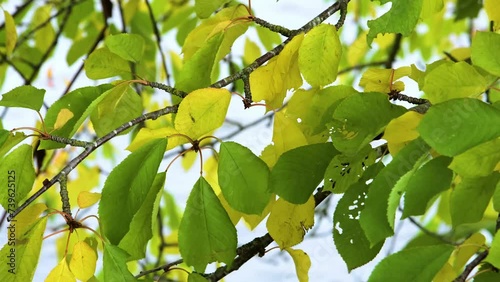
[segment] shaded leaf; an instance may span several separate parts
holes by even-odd
[[[107,48],[103,47],[92,52],[89,57],[85,60],[84,67],[87,77],[91,79],[100,79],[112,77],[121,75],[125,75],[130,74],[130,66],[128,62],[124,59],[117,55],[113,53]]]
[[[106,37],[105,42],[108,49],[113,53],[128,61],[137,62],[141,61],[145,47],[144,46],[145,43],[143,38],[139,35],[135,34],[118,34],[116,35],[110,35]]]
[[[11,55],[16,46],[18,35],[17,37],[17,33],[14,18],[5,10],[4,9],[5,26],[5,30],[6,36],[5,41],[6,55],[9,56]]]
[[[11,107],[16,107],[32,109],[36,111],[39,111],[43,103],[44,95],[46,91],[45,89],[39,89],[34,87],[30,85],[24,85],[15,88],[6,93],[2,94],[2,100],[0,100],[0,106]]]
[[[196,13],[199,18],[206,18],[210,16],[213,12],[224,4],[228,2],[230,2],[230,0],[195,0],[195,9]]]
[[[111,244],[104,244],[103,259],[103,273],[104,281],[116,281],[133,282],[137,281],[134,277],[129,271],[126,263],[128,258],[128,254],[123,250],[118,247]]]
[[[496,76],[500,76],[500,58],[495,54],[495,50],[500,44],[500,35],[493,32],[477,32],[473,39],[471,48],[472,50],[471,58],[474,65],[478,66]]]
[[[452,169],[460,175],[466,177],[474,177],[487,176],[496,169],[500,161],[500,151],[497,149],[500,148],[500,137],[476,146],[454,157],[450,167]]]

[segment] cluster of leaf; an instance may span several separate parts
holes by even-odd
[[[221,70],[234,42],[254,27],[264,48],[269,51],[280,44],[282,39],[268,28],[252,25],[248,7],[229,1],[200,1],[181,1],[125,2],[122,7],[123,33],[114,25],[108,25],[92,1],[78,1],[71,10],[65,1],[34,7],[38,22],[18,35],[16,27],[24,16],[20,13],[15,18],[5,11],[3,74],[10,65],[29,84],[52,47],[48,45],[57,35],[48,16],[50,9],[63,12],[53,18],[62,24],[61,33],[73,41],[66,58],[69,66],[88,53],[83,68],[89,79],[122,78],[107,84],[79,88],[65,94],[48,108],[41,128],[51,135],[76,139],[82,130],[92,132],[99,144],[129,131],[136,120],[146,121],[133,128],[128,156],[111,170],[100,193],[89,193],[98,183],[98,168],[84,163],[77,166],[78,178],[68,181],[70,204],[85,209],[99,202],[98,217],[103,240],[79,229],[87,238],[72,235],[68,249],[65,238],[58,241],[59,262],[46,280],[82,281],[136,281],[132,274],[139,265],[129,266],[149,255],[162,258],[167,254],[180,254],[191,281],[204,281],[203,273],[210,262],[224,262],[229,269],[238,253],[236,225],[241,219],[252,229],[265,220],[268,232],[282,250],[286,250],[294,259],[299,281],[307,281],[311,258],[303,251],[291,248],[302,242],[307,231],[314,226],[315,190],[323,183],[322,193],[343,194],[333,215],[332,227],[334,244],[350,270],[364,265],[378,254],[386,239],[393,235],[399,208],[404,218],[432,213],[430,207],[437,203],[437,215],[427,228],[433,232],[444,226],[451,227],[449,234],[432,236],[420,234],[401,251],[382,259],[370,277],[370,281],[449,281],[459,275],[467,262],[479,249],[488,248],[487,263],[500,269],[500,242],[494,225],[500,208],[500,149],[500,110],[498,84],[500,64],[496,51],[500,45],[500,35],[492,30],[474,33],[470,47],[451,51],[448,58],[431,62],[422,72],[414,65],[391,69],[370,68],[363,72],[359,84],[365,91],[360,93],[352,87],[353,76],[337,78],[338,69],[385,58],[391,49],[392,37],[377,34],[399,33],[410,38],[404,54],[419,49],[424,58],[449,47],[435,45],[436,32],[421,33],[414,31],[420,19],[432,30],[439,20],[444,21],[442,35],[464,31],[460,22],[453,24],[444,15],[446,1],[394,1],[388,13],[368,22],[369,31],[360,30],[351,47],[347,49],[334,25],[318,23],[310,30],[291,35],[278,54],[271,52],[264,66],[254,60],[261,55],[259,44],[246,38],[242,62],[234,60],[228,63],[231,76],[221,79]],[[259,156],[241,144],[229,141],[221,142],[219,150],[203,164],[204,174],[194,184],[181,217],[176,203],[164,187],[170,188],[162,162],[165,152],[190,141],[195,151],[199,149],[196,144],[223,125],[231,98],[226,81],[234,82],[233,90],[249,93],[255,102],[264,101],[268,110],[275,110],[272,141]],[[75,144],[41,140],[38,150],[50,150],[51,156],[40,173],[33,168],[33,146],[21,143],[28,135],[0,129],[0,181],[7,183],[8,171],[16,171],[16,194],[11,198],[5,188],[0,191],[0,202],[7,210],[13,197],[17,206],[30,195],[32,188],[42,187],[45,178],[52,178],[71,161],[69,153],[58,149]],[[50,190],[44,197],[47,204],[36,203],[25,208],[17,217],[16,253],[18,266],[16,278],[9,276],[7,264],[0,265],[1,281],[31,280],[35,271],[47,221],[46,209],[60,205],[57,194]],[[156,58],[164,55],[153,38],[174,29],[184,57],[170,52],[172,75],[175,86],[171,103],[178,104],[175,116],[142,115],[170,105],[152,103],[148,80],[169,80],[168,68],[159,67]],[[8,108],[19,107],[41,112],[45,91],[28,85],[15,88],[3,95],[0,105]],[[404,91],[403,76],[413,80],[428,101],[424,115],[391,102],[387,93]],[[366,1],[353,1],[346,12],[361,21],[377,7]],[[491,1],[485,1],[485,8],[494,27],[500,19]],[[499,278],[486,265],[480,281]],[[172,234],[165,236],[154,231],[165,222]],[[97,258],[103,252],[102,273],[95,277]],[[490,231],[494,238],[489,245],[480,231]],[[372,148],[380,135],[388,145]],[[372,41],[381,47],[375,52],[366,51]],[[5,245],[0,252],[3,258],[10,253],[10,245]],[[185,275],[169,272],[168,277],[186,279]],[[102,32],[105,36],[101,45],[93,44]],[[146,269],[152,268],[160,261],[144,263]],[[104,145],[101,150],[106,157],[111,149]],[[163,247],[167,242],[177,247]],[[465,16],[457,11],[457,19]]]

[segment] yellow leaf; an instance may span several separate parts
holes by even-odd
[[[381,49],[385,49],[390,46],[394,43],[395,35],[394,33],[387,33],[385,34],[378,34],[376,38],[375,38],[373,42],[375,42],[380,48]]]
[[[423,3],[421,13],[421,18],[424,19],[429,17],[442,10],[444,6],[443,1],[444,0],[424,0]]]
[[[368,50],[368,46],[366,38],[367,33],[365,32],[361,32],[363,33],[360,33],[357,39],[351,44],[347,50],[347,58],[348,64],[352,66],[358,64],[361,60],[367,53]]]
[[[179,133],[177,130],[171,127],[165,127],[167,128],[152,129],[146,128],[142,128],[139,132],[135,137],[131,144],[126,148],[128,151],[132,152],[136,150],[147,143],[155,139],[164,138],[168,139],[166,150],[169,150],[179,145],[189,142],[185,137],[179,136],[171,136]]]
[[[500,10],[498,7],[499,3],[498,0],[484,0],[484,8],[488,16],[489,20],[494,22],[494,30],[496,30],[500,29]]]
[[[15,218],[17,222],[16,226],[16,230],[17,234],[23,234],[27,231],[26,228],[31,226],[34,222],[38,220],[40,216],[47,208],[46,204],[40,203],[37,203],[30,205],[18,214]]]
[[[289,253],[293,260],[295,265],[297,275],[299,282],[305,282],[309,281],[308,272],[311,266],[311,261],[307,253],[306,253],[302,250],[296,250],[291,248],[287,248],[284,250]]]
[[[250,74],[250,85],[254,102],[265,100],[267,109],[270,110],[278,108],[282,106],[285,97],[287,89],[297,88],[302,85],[302,79],[299,71],[297,57],[298,59],[298,50],[304,36],[303,34],[299,34],[292,39],[284,48],[282,52],[278,56],[273,58],[264,66],[258,68]]]
[[[269,202],[263,211],[261,215],[259,215],[241,214],[247,226],[250,230],[252,230],[259,225],[262,220],[266,218],[269,213],[270,213],[272,208],[276,201],[276,197],[277,196],[273,195],[270,200]]]
[[[96,267],[97,257],[96,252],[85,242],[80,240],[74,247],[70,263],[69,264],[72,273],[80,280],[86,281],[91,278],[94,274]]]
[[[220,127],[224,122],[231,96],[230,92],[226,89],[205,88],[196,90],[190,93],[184,98],[180,104],[175,121],[175,129],[181,133],[190,137],[194,140]]]
[[[470,258],[479,250],[482,249],[485,242],[485,236],[480,233],[475,233],[462,243],[454,252],[453,257],[454,257],[453,268],[457,273],[462,270],[462,269]]]
[[[69,189],[68,190],[70,201],[70,205],[73,206],[78,205],[78,198],[80,193],[84,191],[89,191],[98,185],[99,181],[100,174],[100,170],[98,166],[90,167],[85,166],[87,165],[79,165],[76,169],[78,175],[76,179],[69,181],[68,185]]]
[[[270,169],[275,165],[279,156],[276,153],[276,149],[274,145],[272,144],[270,144],[266,146],[261,153],[261,154],[260,158],[267,164]]]
[[[328,24],[320,24],[308,32],[300,47],[298,59],[300,70],[306,80],[311,86],[315,87],[328,85],[336,80],[340,60],[342,53],[342,46],[335,26]]]
[[[458,275],[459,274],[455,272],[449,262],[446,262],[438,273],[437,273],[432,281],[453,281]]]
[[[423,117],[423,115],[413,111],[409,111],[404,114],[390,121],[390,123],[388,124],[384,133],[383,139],[387,140],[390,153],[394,156],[409,142],[415,139],[420,135],[416,129]]]
[[[366,70],[363,74],[359,84],[362,88],[363,86],[365,92],[374,92],[389,93],[391,89],[400,91],[404,90],[404,84],[400,81],[395,81],[404,76],[407,76],[411,74],[411,67],[401,67],[397,69],[384,69],[370,68]]]
[[[101,198],[101,194],[99,193],[92,193],[87,191],[83,191],[79,193],[77,201],[79,206],[81,209],[89,207],[95,204]]]
[[[6,47],[6,52],[7,56],[10,56],[15,48],[17,42],[17,38],[18,38],[14,20],[12,16],[6,11],[4,10],[5,23],[6,39],[5,38],[6,42],[5,41]]]
[[[471,49],[468,47],[463,47],[461,48],[457,48],[452,50],[450,53],[457,61],[464,61],[471,58]]]
[[[65,282],[76,281],[76,279],[72,272],[70,270],[66,261],[66,257],[64,257],[56,267],[51,270],[51,271],[45,280],[45,281],[50,282]]]
[[[305,204],[298,205],[292,204],[280,198],[276,202],[272,208],[271,212],[266,225],[269,233],[282,249],[293,246],[303,241],[306,231],[314,226],[314,213],[315,203],[314,198],[312,195]]]
[[[73,118],[74,114],[69,110],[65,108],[64,108],[60,110],[57,116],[57,118],[54,125],[54,130],[61,128],[72,118]]]
[[[278,158],[285,152],[298,147],[303,146],[308,144],[306,138],[299,127],[296,121],[286,117],[282,112],[277,112],[274,117],[273,136],[272,140],[274,144],[276,158]]]
[[[192,167],[196,160],[198,153],[197,153],[192,150],[184,154],[181,160],[181,164],[185,171],[187,171]]]
[[[261,51],[258,45],[254,42],[247,38],[246,38],[245,42],[243,60],[244,64],[247,65],[251,64],[253,61],[261,55]]]

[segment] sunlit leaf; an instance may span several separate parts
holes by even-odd
[[[496,76],[500,76],[500,58],[496,55],[494,51],[497,46],[500,46],[500,34],[492,32],[478,32],[473,39],[472,44],[472,53],[471,58],[474,65],[478,66]]]
[[[453,267],[458,274],[470,259],[471,257],[481,250],[485,243],[486,239],[481,233],[475,233],[465,240],[457,249],[454,254]]]
[[[226,212],[220,203],[212,188],[204,178],[201,176],[194,186],[188,199],[186,207],[179,229],[179,248],[182,256],[186,264],[194,266],[195,270],[202,272],[205,270],[207,264],[216,261],[224,262],[230,265],[236,255],[236,245],[237,243],[236,230]]]
[[[27,138],[27,135],[21,132],[14,132],[16,133],[7,130],[1,129],[0,130],[0,157],[2,157],[12,148],[21,142],[26,138]]]
[[[383,139],[387,140],[389,151],[392,155],[396,155],[406,144],[420,136],[417,130],[417,127],[424,116],[414,111],[409,111],[404,114],[390,121],[386,128],[384,132]]]
[[[65,108],[64,109],[60,109],[62,110],[58,113],[56,120],[54,124],[54,129],[59,129],[63,127],[69,120],[73,118],[73,113],[69,110]]]
[[[175,128],[178,132],[186,135],[194,139],[196,139],[218,128],[223,124],[229,104],[230,98],[230,94],[228,90],[224,89],[205,88],[194,91],[188,94],[182,101],[179,107],[175,121]]]
[[[314,214],[315,202],[312,194],[304,204],[292,204],[281,198],[274,204],[266,224],[267,229],[269,233],[279,246],[283,249],[293,246],[303,241],[306,231],[310,229],[314,224]]]
[[[7,56],[10,56],[15,48],[17,41],[18,36],[17,33],[14,19],[5,9],[4,11],[5,25],[6,39],[5,37],[6,52]]]
[[[465,62],[458,62],[456,63],[448,62],[440,65],[430,71],[425,77],[425,83],[422,90],[424,91],[427,98],[434,104],[456,98],[475,97],[485,91],[488,85],[488,81],[472,66]]]
[[[403,82],[397,80],[405,76],[410,75],[411,71],[411,67],[401,67],[397,69],[386,69],[370,68],[366,70],[363,74],[359,83],[360,86],[363,87],[365,92],[375,92],[388,93],[392,90],[404,91],[405,87]]]
[[[312,86],[325,86],[335,81],[342,52],[342,46],[335,26],[327,24],[320,24],[309,31],[306,35],[300,47],[298,59],[300,70],[306,81]]]
[[[46,91],[45,89],[39,89],[34,87],[30,85],[25,85],[17,87],[2,95],[2,100],[0,100],[0,106],[11,107],[16,107],[32,109],[36,111],[40,110],[43,103],[44,95]]]
[[[99,201],[101,197],[101,194],[99,193],[93,193],[85,191],[82,191],[78,196],[78,204],[81,209],[89,207],[93,205]]]
[[[293,260],[295,265],[297,276],[299,282],[305,282],[309,281],[309,278],[308,273],[311,266],[311,261],[307,253],[306,253],[302,250],[295,249],[289,248],[284,249],[289,253]]]
[[[169,150],[182,144],[189,142],[185,137],[179,136],[171,136],[179,133],[177,130],[171,127],[165,127],[163,128],[153,129],[145,128],[141,128],[137,134],[134,139],[126,149],[132,152],[136,150],[144,145],[154,139],[167,138],[168,142],[166,149]]]
[[[93,276],[96,268],[97,256],[95,251],[84,241],[81,241],[74,245],[73,251],[69,265],[72,273],[80,280],[86,281]]]
[[[272,139],[274,146],[274,152],[277,159],[280,156],[284,153],[298,147],[303,146],[308,144],[306,139],[295,120],[288,118],[281,112],[277,112],[274,117],[273,130],[273,135]]]
[[[493,172],[500,162],[500,142],[500,138],[498,138],[485,142],[466,151],[454,157],[450,167],[452,169],[460,175],[466,177],[488,176],[492,172]]]
[[[65,282],[76,281],[75,275],[71,272],[67,263],[66,258],[67,257],[64,257],[55,268],[53,268],[45,280],[45,281],[49,282],[53,281],[58,282]]]
[[[206,18],[210,16],[213,12],[224,4],[230,1],[228,0],[196,0],[195,3],[195,10],[198,17],[202,18]]]

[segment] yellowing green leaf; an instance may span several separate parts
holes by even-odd
[[[6,48],[6,52],[7,56],[10,56],[15,48],[17,41],[17,33],[14,20],[12,16],[6,11],[4,9],[5,24],[5,28],[6,36],[5,40]]]
[[[397,69],[384,69],[370,68],[365,71],[362,76],[359,85],[364,88],[364,92],[375,92],[388,93],[392,90],[404,91],[405,87],[404,83],[401,81],[396,81],[402,77],[410,75],[411,71],[411,67],[401,67]]]
[[[106,37],[105,42],[106,45],[111,52],[117,55],[126,60],[134,62],[139,62],[141,59],[144,51],[144,47],[145,43],[143,38],[139,35],[135,34],[118,34],[116,35],[110,35]]]
[[[96,252],[84,241],[81,241],[74,245],[73,251],[69,265],[72,273],[80,280],[86,281],[91,278],[94,274],[96,268],[97,256]]]
[[[309,279],[308,272],[311,266],[311,261],[308,255],[308,254],[301,250],[297,250],[290,248],[285,248],[285,250],[289,253],[293,260],[295,265],[297,275],[299,282],[305,282],[309,281]]]
[[[261,55],[261,52],[259,46],[254,42],[247,38],[246,38],[245,42],[243,60],[244,64],[248,65],[250,64]]]
[[[132,152],[136,150],[145,144],[154,139],[167,138],[168,142],[166,150],[169,150],[180,145],[188,142],[187,138],[180,136],[171,136],[179,133],[177,130],[171,127],[165,127],[163,128],[154,129],[146,128],[141,128],[141,129],[132,142],[126,149]]]
[[[84,67],[87,77],[91,79],[100,79],[112,77],[114,76],[130,74],[130,67],[129,62],[117,55],[113,53],[107,48],[103,47],[92,52],[89,57],[85,60]]]
[[[335,81],[342,52],[342,46],[335,26],[327,24],[320,24],[307,33],[300,47],[298,59],[300,70],[307,82],[313,87],[320,86],[324,86]]]
[[[64,257],[55,268],[53,268],[45,280],[45,281],[50,282],[69,282],[74,281],[76,282],[76,279],[74,275],[70,270],[67,263],[66,258],[67,257]]]
[[[71,111],[65,108],[64,108],[58,113],[56,121],[54,124],[54,129],[58,129],[64,126],[67,122],[67,121],[71,119],[74,115]]]
[[[381,0],[380,3],[384,4],[392,1],[392,7],[388,12],[376,19],[368,21],[369,32],[367,36],[368,45],[370,45],[375,37],[380,33],[384,34],[387,33],[400,33],[404,36],[409,36],[413,30],[417,23],[422,9],[423,0],[414,0],[410,1],[400,0]]]
[[[429,17],[442,10],[444,6],[443,0],[423,0],[423,2],[421,14],[421,18],[424,19]]]
[[[457,98],[476,97],[487,89],[488,83],[484,77],[471,65],[465,62],[459,62],[455,63],[451,62],[447,62],[440,65],[433,69],[426,75],[423,90],[427,98],[434,104]]]
[[[492,32],[478,32],[473,39],[472,44],[472,53],[471,57],[473,64],[482,68],[492,74],[496,76],[500,76],[500,59],[495,51],[498,46],[500,46],[500,34]]]
[[[287,117],[281,112],[277,112],[274,117],[273,136],[272,140],[274,144],[276,158],[279,158],[283,153],[295,148],[306,145],[308,144],[306,139],[304,135],[298,126],[297,122]]]
[[[315,203],[314,198],[312,195],[306,203],[297,205],[292,204],[280,198],[273,206],[269,217],[266,224],[269,233],[279,246],[283,249],[293,246],[303,241],[306,231],[314,226],[314,213]]]
[[[286,93],[287,89],[297,88],[302,85],[302,81],[299,70],[298,61],[298,51],[301,43],[304,37],[302,33],[294,37],[284,48],[280,54],[272,59],[264,66],[258,68],[250,74],[250,84],[253,100],[258,101],[265,100],[268,111],[282,106]]]
[[[193,139],[197,139],[202,136],[218,128],[223,124],[230,101],[230,92],[226,89],[205,88],[194,91],[190,93],[184,98],[180,104],[175,121],[175,128],[178,132],[186,135]]]
[[[195,11],[199,18],[206,18],[210,16],[213,12],[224,4],[228,2],[230,2],[230,0],[196,0],[195,3]]]
[[[383,137],[388,143],[389,151],[391,155],[395,155],[410,141],[416,139],[419,135],[417,128],[420,122],[424,115],[418,113],[414,111],[409,111],[404,114],[390,121],[385,130]]]
[[[484,236],[480,233],[475,233],[465,240],[461,245],[457,247],[456,251],[454,253],[455,258],[453,263],[453,267],[458,274],[461,271],[465,265],[474,254],[483,248],[486,240]]]
[[[122,82],[117,85],[103,94],[103,98],[97,105],[90,117],[95,130],[98,136],[101,137],[111,132],[123,124],[141,115],[143,110],[141,98],[130,85],[130,82]],[[126,131],[121,134],[127,133]]]
[[[89,207],[93,205],[99,201],[101,197],[101,194],[99,193],[93,193],[86,191],[82,191],[78,196],[78,204],[81,209]]]
[[[452,162],[449,167],[462,176],[468,177],[487,176],[496,169],[500,162],[500,145],[500,138],[497,138],[490,141],[485,142],[466,151],[465,152],[454,157]]]

